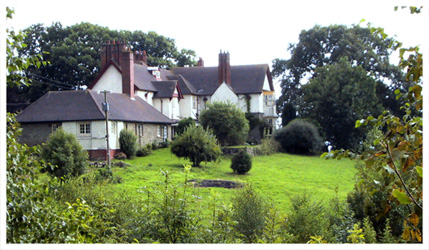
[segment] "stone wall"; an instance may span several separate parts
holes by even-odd
[[[41,144],[45,142],[50,134],[52,133],[52,123],[27,123],[29,124],[22,123],[21,126],[22,130],[22,134],[19,139],[20,143],[25,144],[29,146],[33,146]]]

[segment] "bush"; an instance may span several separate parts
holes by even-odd
[[[61,129],[58,129],[55,133],[50,135],[47,141],[42,148],[41,157],[47,162],[55,166],[54,168],[48,167],[44,169],[53,176],[66,178],[69,176],[76,176],[80,175],[84,173],[85,169],[88,165],[88,155],[87,151],[83,149],[72,133],[68,133]]]
[[[145,146],[140,146],[136,153],[136,157],[137,156],[141,157],[150,155],[152,152],[152,147],[150,146],[151,147]]]
[[[241,109],[234,105],[230,103],[214,103],[208,105],[208,109],[201,112],[199,119],[202,126],[206,129],[211,129],[219,141],[221,145],[239,145],[244,143],[248,136],[249,128],[249,123]]]
[[[234,155],[231,161],[231,166],[230,166],[233,171],[238,174],[244,174],[251,170],[252,165],[252,161],[251,157],[247,152],[245,148],[244,150],[240,150],[236,155]]]
[[[246,243],[255,243],[264,230],[265,222],[266,207],[264,199],[250,186],[246,186],[246,187],[238,191],[234,197],[232,201],[233,213],[232,217],[237,223],[234,227],[235,231],[238,233],[239,237],[243,238]]]
[[[189,117],[181,120],[179,122],[176,129],[176,134],[177,136],[183,133],[187,127],[196,125],[195,124],[195,122],[193,118]]]
[[[302,120],[296,119],[291,122],[285,127],[277,131],[274,136],[275,140],[279,142],[282,148],[285,152],[295,154],[312,155],[318,153],[321,148],[322,144],[322,139],[319,135],[317,128],[312,124]]]
[[[126,154],[128,159],[129,159],[133,158],[136,154],[137,148],[137,137],[130,131],[126,129],[124,129],[120,131],[119,142],[121,151]]]
[[[126,154],[122,152],[119,152],[115,154],[114,158],[119,160],[123,160],[127,158],[127,155]]]
[[[256,147],[252,148],[254,149],[254,154],[255,156],[268,155],[279,152],[280,147],[279,143],[272,138],[266,138],[268,139],[263,139],[261,140],[261,144]]]
[[[178,157],[188,159],[193,163],[193,166],[199,166],[202,161],[208,162],[211,161],[215,161],[223,154],[218,144],[215,136],[200,126],[192,126],[187,128],[186,128],[184,132],[173,141],[171,147],[171,152]]]
[[[158,144],[159,148],[166,148],[170,145],[170,141],[163,141]]]
[[[292,205],[290,216],[288,218],[288,222],[286,226],[288,232],[293,234],[296,238],[296,243],[304,243],[308,242],[311,238],[311,236],[322,235],[326,235],[328,226],[328,219],[326,216],[326,210],[320,201],[313,201],[310,195],[304,193],[300,195],[296,195],[291,199]]]

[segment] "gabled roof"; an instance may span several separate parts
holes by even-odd
[[[166,77],[170,80],[174,80],[178,81],[178,83],[182,92],[183,95],[197,94],[197,91],[195,87],[181,75],[171,75]]]
[[[154,94],[153,98],[173,98],[174,92],[178,84],[176,80],[170,80],[166,81],[153,81],[152,83],[155,87],[157,90],[158,91]]]
[[[231,86],[236,94],[243,94],[262,93],[265,79],[268,76],[269,85],[272,92],[274,89],[268,64],[263,64],[261,65],[253,65],[231,66]],[[218,87],[218,67],[181,67],[172,69],[172,72],[176,75],[180,75],[196,88],[196,95],[210,95],[214,93]]]
[[[102,110],[102,104],[104,101],[104,94],[89,90],[80,90],[78,91],[51,91],[47,93],[23,111],[17,117],[17,121],[21,123],[51,122],[104,120],[105,116]],[[162,114],[152,106],[136,95],[135,100],[130,99],[126,94],[112,93],[108,93],[107,97],[110,109],[108,113],[109,120],[150,123],[175,123],[173,121]]]

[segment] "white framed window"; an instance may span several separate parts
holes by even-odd
[[[192,109],[196,109],[197,107],[197,96],[192,96]]]
[[[79,126],[79,134],[82,135],[90,135],[91,133],[91,123],[80,123]]]
[[[161,137],[161,133],[162,129],[161,131],[161,126],[157,126],[157,137]]]
[[[141,137],[143,136],[143,124],[138,124],[138,136]]]

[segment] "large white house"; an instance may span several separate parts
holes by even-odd
[[[179,67],[168,70],[148,66],[145,52],[121,53],[127,50],[124,44],[116,43],[108,43],[102,47],[101,64],[101,72],[88,88],[99,91],[108,90],[118,93],[123,93],[133,89],[131,95],[139,96],[169,118],[175,120],[191,117],[197,120],[200,113],[206,108],[208,103],[229,101],[236,104],[245,112],[250,112],[260,119],[264,119],[274,127],[274,122],[276,118],[274,90],[272,79],[268,64],[231,66],[229,53],[219,53],[219,65],[214,67],[205,67],[201,57],[197,67]],[[129,80],[132,86],[128,88],[128,82],[124,86],[123,79]]]
[[[207,108],[207,104],[215,102],[229,102],[237,104],[244,112],[249,112],[259,119],[263,119],[274,128],[274,122],[276,118],[274,89],[271,75],[268,64],[231,66],[229,53],[219,53],[219,65],[214,67],[205,67],[201,57],[197,67],[179,67],[169,70],[147,66],[146,52],[132,52],[122,43],[110,42],[102,46],[101,57],[101,68],[99,73],[87,90],[83,91],[53,91],[46,94],[17,116],[17,120],[22,124],[23,130],[22,141],[30,145],[43,143],[52,132],[60,126],[65,130],[74,134],[93,159],[100,159],[106,156],[106,119],[102,106],[104,95],[100,92],[109,91],[106,96],[110,107],[108,114],[109,140],[112,157],[119,148],[118,140],[120,129],[126,128],[135,132],[141,145],[155,141],[170,140],[174,137],[175,127],[180,119],[191,117],[198,121],[199,114]],[[250,135],[254,139],[260,139],[262,135],[257,127]]]

